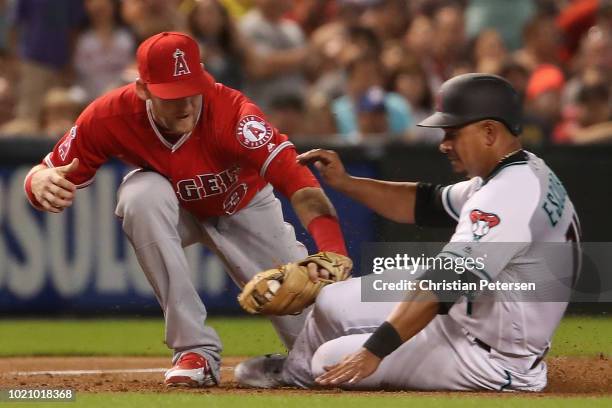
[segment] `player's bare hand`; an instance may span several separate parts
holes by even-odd
[[[365,348],[362,348],[356,352],[348,355],[339,363],[331,366],[323,367],[327,371],[315,379],[318,384],[326,386],[336,386],[344,383],[353,384],[369,376],[375,372],[382,360]]]
[[[334,188],[340,187],[351,178],[350,176],[346,171],[341,160],[336,152],[331,150],[315,149],[297,156],[297,162],[303,165],[313,164],[319,171],[325,182]]]
[[[64,166],[39,170],[32,175],[31,186],[33,195],[46,211],[57,213],[61,212],[66,208],[71,206],[75,196],[76,186],[66,178],[69,173],[75,172],[79,165],[79,160],[75,158],[70,164]]]

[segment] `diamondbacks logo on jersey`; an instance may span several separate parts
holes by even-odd
[[[58,148],[59,155],[61,160],[64,161],[68,155],[68,153],[70,149],[72,141],[76,138],[77,130],[77,124],[70,129],[69,134],[66,138],[61,144]]]
[[[249,149],[256,149],[266,144],[271,139],[273,134],[272,129],[266,121],[254,115],[248,115],[241,119],[238,124],[236,134],[238,141],[245,147]]]
[[[477,241],[489,233],[490,229],[496,226],[500,223],[500,218],[496,214],[484,212],[477,209],[475,209],[470,212],[470,218],[472,225],[473,238]]]
[[[174,72],[173,76],[179,76],[189,74],[190,70],[186,62],[185,57],[185,52],[177,48],[173,55],[175,61]]]

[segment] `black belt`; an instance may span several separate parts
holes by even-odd
[[[477,338],[474,338],[475,343],[480,347],[486,351],[490,353],[491,352],[491,348],[488,344]],[[533,369],[538,366],[538,365],[544,358],[549,350],[548,346],[543,353],[536,359],[530,368],[530,370]]]

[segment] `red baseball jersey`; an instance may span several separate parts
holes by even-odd
[[[216,84],[213,91],[203,95],[202,109],[195,128],[191,133],[185,134],[173,144],[164,138],[153,120],[150,104],[137,97],[134,83],[108,93],[93,102],[83,112],[72,128],[43,160],[47,166],[56,167],[68,164],[76,157],[80,160],[79,168],[66,177],[80,188],[91,184],[98,168],[105,162],[114,157],[132,165],[159,173],[169,180],[181,205],[199,218],[232,214],[247,205],[254,195],[269,182],[288,196],[302,187],[319,185],[311,172],[295,163],[296,152],[293,144],[268,123],[256,105],[238,91]],[[288,168],[296,171],[297,177],[288,177]]]

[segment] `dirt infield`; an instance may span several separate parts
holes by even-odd
[[[307,391],[287,389],[270,391],[239,389],[233,379],[233,367],[242,359],[237,357],[224,358],[222,371],[223,385],[217,388],[201,389],[168,389],[163,384],[163,370],[169,363],[168,358],[129,357],[14,357],[12,358],[0,358],[0,382],[3,388],[23,387],[34,388],[69,388],[77,391],[94,393],[103,392],[157,392],[161,393],[174,392],[227,393],[259,393],[263,392],[278,393],[301,393],[306,392],[329,393],[343,393],[338,390],[325,390]],[[572,395],[612,395],[612,360],[603,356],[597,358],[560,357],[548,359],[549,369],[549,385],[543,395],[567,396]],[[501,395],[497,393],[481,393],[487,395]]]

